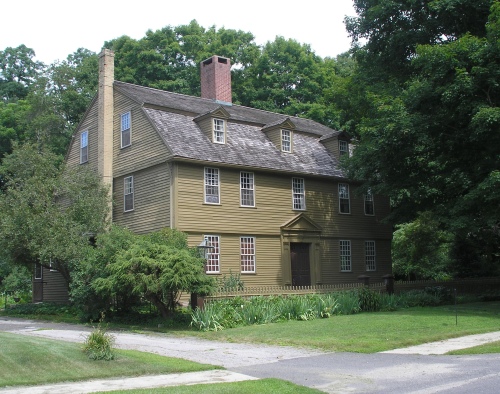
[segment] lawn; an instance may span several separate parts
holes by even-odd
[[[155,354],[121,350],[116,350],[116,361],[95,361],[88,359],[81,349],[81,345],[77,344],[31,337],[0,332],[0,387],[15,385],[34,385],[38,384],[122,376],[133,376],[200,371],[215,369],[220,367],[196,363],[180,359],[159,356]]]
[[[458,324],[456,325],[455,307],[451,305],[435,307],[416,307],[390,312],[361,313],[353,315],[333,316],[327,319],[318,319],[310,321],[293,321],[264,325],[257,325],[241,327],[214,332],[199,332],[189,331],[177,332],[186,335],[194,335],[208,339],[235,342],[264,343],[268,344],[318,348],[327,351],[372,353],[382,351],[461,336],[500,330],[500,302],[482,302],[478,303],[462,304],[457,306]]]
[[[468,355],[483,354],[496,353],[500,353],[500,341],[494,342],[482,345],[469,348],[451,351],[446,354],[453,355]]]

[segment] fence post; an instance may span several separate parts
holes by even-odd
[[[388,274],[381,277],[384,279],[384,283],[386,287],[386,292],[389,294],[394,294],[394,276],[390,274]]]
[[[369,283],[370,277],[366,275],[362,275],[358,276],[358,281],[362,282],[364,285],[365,286],[369,286]]]

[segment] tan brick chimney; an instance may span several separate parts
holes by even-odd
[[[214,100],[223,103],[232,103],[231,78],[230,68],[231,68],[230,59],[214,55],[212,57],[202,61],[200,65],[201,83],[201,97]]]
[[[98,100],[98,171],[102,178],[104,184],[109,186],[109,192],[110,214],[112,217],[113,157],[113,120],[114,114],[113,93],[114,71],[114,52],[108,49],[103,49],[99,55],[99,77]]]

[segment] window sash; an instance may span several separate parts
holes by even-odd
[[[212,248],[208,249],[206,263],[205,267],[206,273],[220,273],[220,237],[217,235],[205,235],[204,238],[207,242]]]
[[[241,273],[255,273],[255,237],[240,237],[240,251]]]
[[[349,155],[349,147],[347,141],[340,140],[339,143],[339,150],[340,156]]]
[[[216,143],[224,144],[225,142],[225,121],[222,119],[213,119],[213,141]]]
[[[376,271],[376,254],[375,241],[365,241],[365,259],[366,271]]]
[[[287,152],[290,153],[291,151],[291,132],[288,130],[281,130],[281,149],[283,152]]]
[[[374,215],[374,204],[373,193],[372,195],[371,191],[368,191],[366,195],[364,197],[364,203],[365,215]]]
[[[84,163],[88,161],[88,131],[85,131],[81,133],[80,138],[80,163]]]
[[[205,186],[205,203],[216,204],[220,204],[220,184],[219,169],[206,167],[205,170],[204,182]]]
[[[306,210],[305,193],[304,178],[292,178],[292,189],[293,209],[296,210]]]
[[[131,211],[134,209],[134,187],[133,176],[129,176],[124,178],[124,212]]]
[[[37,263],[35,263],[34,272],[34,279],[42,279],[43,275],[43,268],[41,264]]]
[[[253,207],[255,206],[254,191],[254,173],[248,172],[240,172],[240,202],[241,206]]]
[[[349,188],[349,184],[340,183],[338,184],[339,202],[339,212],[342,213],[346,214],[350,213],[350,205]]]
[[[350,240],[340,240],[339,246],[340,248],[340,266],[341,272],[348,272],[352,271],[351,250],[351,244]]]
[[[128,112],[121,115],[121,146],[122,148],[131,145],[131,127],[130,116],[130,112]]]

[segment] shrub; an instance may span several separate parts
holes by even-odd
[[[337,307],[338,314],[344,315],[348,315],[358,313],[361,311],[359,303],[359,299],[355,291],[345,291],[344,292],[340,292],[336,294],[338,305],[338,309]]]
[[[381,301],[380,293],[370,289],[366,287],[361,287],[363,288],[358,289],[357,294],[359,301],[359,306],[362,312],[363,311],[369,312],[380,311]]]
[[[102,322],[104,317],[103,315],[98,325],[86,338],[83,345],[83,350],[87,355],[89,359],[96,360],[104,360],[109,361],[114,359],[114,354],[112,350],[113,345],[115,340],[114,336],[108,332],[106,328],[102,326]]]

